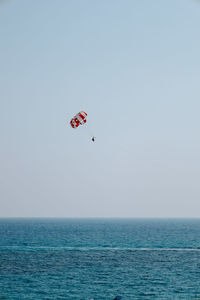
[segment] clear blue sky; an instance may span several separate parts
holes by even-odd
[[[200,5],[200,1],[190,0],[124,0],[83,0],[41,0],[5,0],[0,2],[0,131],[1,138],[0,157],[0,217],[176,217],[200,217]],[[88,125],[75,130],[69,127],[69,121],[79,110],[85,110],[88,114]],[[96,142],[92,143],[90,139],[90,132],[96,136]]]

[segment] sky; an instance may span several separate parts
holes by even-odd
[[[196,0],[100,0],[41,0],[0,0],[0,200],[0,217],[170,217],[200,217],[200,31],[200,1]],[[88,123],[75,130],[69,124],[71,118],[82,109],[88,113]],[[90,140],[93,134],[96,138],[95,144]]]

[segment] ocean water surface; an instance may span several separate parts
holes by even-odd
[[[113,300],[116,295],[122,296],[122,300],[131,299],[200,299],[200,219],[194,219],[0,219],[0,299],[83,299],[107,299]]]

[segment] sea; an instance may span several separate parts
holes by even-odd
[[[0,299],[10,299],[14,300],[29,299],[68,299],[72,300],[101,299],[113,300],[117,296],[121,296],[121,300],[132,299],[200,299],[200,219],[92,219],[69,219],[11,218],[7,219],[1,218],[0,223]]]

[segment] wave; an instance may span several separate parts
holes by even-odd
[[[25,251],[31,251],[42,250],[46,251],[50,250],[55,251],[62,251],[60,250],[69,251],[133,251],[131,252],[138,251],[189,251],[193,251],[200,252],[200,248],[173,248],[154,248],[134,247],[136,248],[130,247],[104,247],[100,246],[96,247],[84,247],[60,246],[21,246],[17,245],[7,246],[3,245],[5,246],[0,246],[0,251],[8,250]]]

